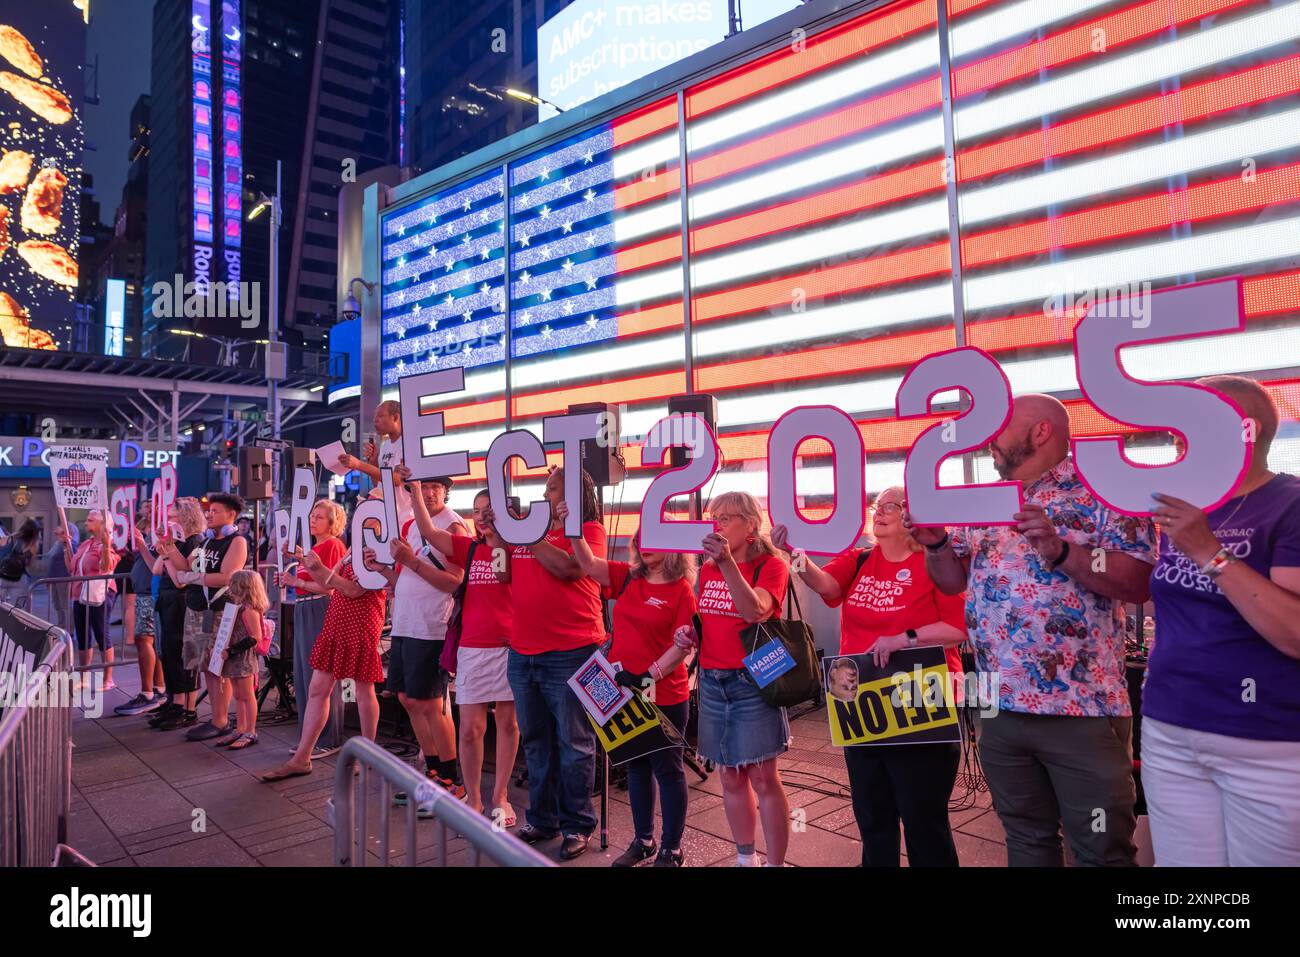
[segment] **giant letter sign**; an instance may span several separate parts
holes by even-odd
[[[313,505],[313,496],[315,488],[315,475],[313,469],[300,467],[294,470],[293,490],[290,505],[290,519],[288,540],[290,550],[301,548],[304,552],[312,548],[312,538],[310,530],[310,515]]]
[[[421,413],[420,400],[425,397],[463,391],[465,387],[464,371],[460,366],[434,372],[404,377],[399,382],[402,428],[403,456],[404,463],[416,480],[442,476],[459,476],[469,472],[468,454],[464,451],[425,455],[424,440],[444,435],[444,417],[441,412]]]
[[[640,516],[640,539],[642,548],[651,551],[701,552],[701,540],[714,529],[707,521],[666,522],[663,517],[665,506],[672,497],[693,492],[709,481],[718,466],[719,452],[715,437],[703,418],[694,413],[672,413],[658,421],[646,435],[642,448],[642,465],[663,465],[666,450],[679,445],[687,450],[687,465],[660,473],[651,483],[644,494]]]
[[[518,519],[509,512],[505,475],[505,466],[511,458],[519,457],[527,468],[542,468],[546,463],[544,448],[533,433],[525,430],[511,430],[501,434],[492,442],[487,455],[486,468],[490,505],[494,513],[496,531],[506,543],[513,545],[527,545],[536,543],[545,537],[551,523],[551,510],[547,500],[534,500],[529,505],[526,516]]]
[[[570,510],[565,522],[564,533],[571,538],[582,536],[582,485],[581,442],[598,438],[603,427],[604,417],[602,413],[593,412],[545,417],[543,421],[543,440],[547,443],[563,443],[563,449],[565,502],[569,505]]]
[[[121,550],[126,549],[130,544],[136,516],[136,502],[139,491],[135,485],[120,486],[112,492],[110,509],[113,523],[112,542],[114,549]]]
[[[367,570],[364,565],[363,552],[367,547],[375,550],[377,563],[387,565],[394,565],[388,543],[401,532],[396,511],[392,469],[383,468],[380,475],[383,500],[366,499],[355,506],[351,522],[351,561],[354,574],[358,583],[369,590],[385,589],[387,582],[380,573]],[[381,525],[380,533],[376,534],[366,526],[373,519]]]
[[[1154,491],[1172,495],[1208,512],[1228,499],[1244,476],[1252,457],[1252,443],[1242,441],[1244,412],[1225,395],[1209,388],[1189,384],[1140,382],[1127,376],[1117,355],[1122,347],[1142,342],[1190,338],[1220,332],[1240,331],[1245,321],[1240,278],[1174,288],[1153,294],[1148,309],[1149,326],[1139,329],[1119,316],[1130,316],[1129,305],[1121,299],[1095,303],[1075,330],[1075,356],[1080,387],[1089,401],[1105,414],[1125,424],[1173,431],[1183,437],[1186,451],[1179,460],[1169,465],[1143,466],[1128,461],[1122,453],[1122,440],[1113,436],[1072,439],[1074,461],[1081,478],[1101,501],[1127,515],[1150,515]]]
[[[788,526],[790,544],[813,554],[836,555],[853,546],[862,532],[865,515],[864,448],[861,433],[853,419],[840,409],[829,406],[810,406],[792,409],[773,425],[768,444],[768,510],[772,523]],[[801,514],[796,502],[795,461],[799,447],[806,439],[821,437],[831,444],[834,499],[833,513],[824,521],[810,521]]]
[[[1019,481],[950,487],[939,486],[939,467],[947,456],[981,448],[1003,428],[1011,416],[1011,388],[999,364],[985,352],[972,346],[929,355],[911,368],[899,386],[896,403],[899,418],[912,418],[929,415],[932,396],[955,387],[968,393],[972,406],[962,415],[930,427],[918,437],[908,454],[904,468],[907,508],[914,524],[924,526],[1013,525],[1012,515],[1021,510],[1022,492]]]

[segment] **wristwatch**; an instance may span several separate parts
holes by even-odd
[[[1062,549],[1057,559],[1053,561],[1049,562],[1049,570],[1054,571],[1058,569],[1066,560],[1070,549],[1069,541],[1062,539]]]
[[[916,630],[910,628],[905,631],[905,635],[907,636],[907,646],[910,648],[916,648],[918,645],[918,634]]]

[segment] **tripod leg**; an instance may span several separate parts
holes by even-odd
[[[600,824],[600,846],[602,851],[608,849],[608,826],[607,813],[608,797],[609,765],[607,753],[601,748],[601,775],[602,779],[600,801],[601,805]]]

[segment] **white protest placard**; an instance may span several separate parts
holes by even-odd
[[[273,521],[274,534],[273,549],[275,556],[277,571],[283,575],[284,569],[284,549],[289,546],[290,512],[286,509],[279,509],[274,512]]]
[[[602,726],[632,698],[632,692],[615,681],[616,670],[598,649],[579,668],[568,680],[568,684],[598,726]]]
[[[315,489],[315,474],[311,468],[297,467],[294,471],[293,487],[289,510],[290,515],[288,543],[291,550],[300,548],[305,552],[312,548],[312,539],[310,529],[310,517]]]
[[[358,503],[354,509],[350,527],[351,553],[351,563],[356,581],[368,590],[381,590],[388,584],[380,573],[368,570],[364,565],[363,553],[366,548],[374,549],[378,564],[393,565],[395,561],[390,552],[389,542],[401,532],[396,510],[392,470],[384,467],[380,472],[383,499],[367,499]],[[373,521],[381,525],[378,535],[366,526]]]
[[[222,656],[228,645],[236,620],[240,606],[232,602],[227,602],[223,609],[222,615],[218,625],[214,641],[213,650],[208,667],[208,672],[219,676],[222,672],[223,660]]]
[[[341,440],[329,443],[315,450],[318,459],[331,473],[342,476],[346,474],[351,470],[341,462],[345,451]]]
[[[49,449],[48,460],[57,506],[61,508],[98,509],[107,513],[110,503],[107,487],[108,448],[89,446],[62,446]]]
[[[136,505],[138,490],[134,485],[118,487],[112,492],[110,510],[112,521],[112,545],[116,550],[126,549],[132,540],[132,534],[136,520]]]

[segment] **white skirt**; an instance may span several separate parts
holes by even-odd
[[[487,703],[514,700],[507,674],[508,648],[469,648],[461,646],[457,651],[457,665],[455,681],[455,697],[458,705]]]

